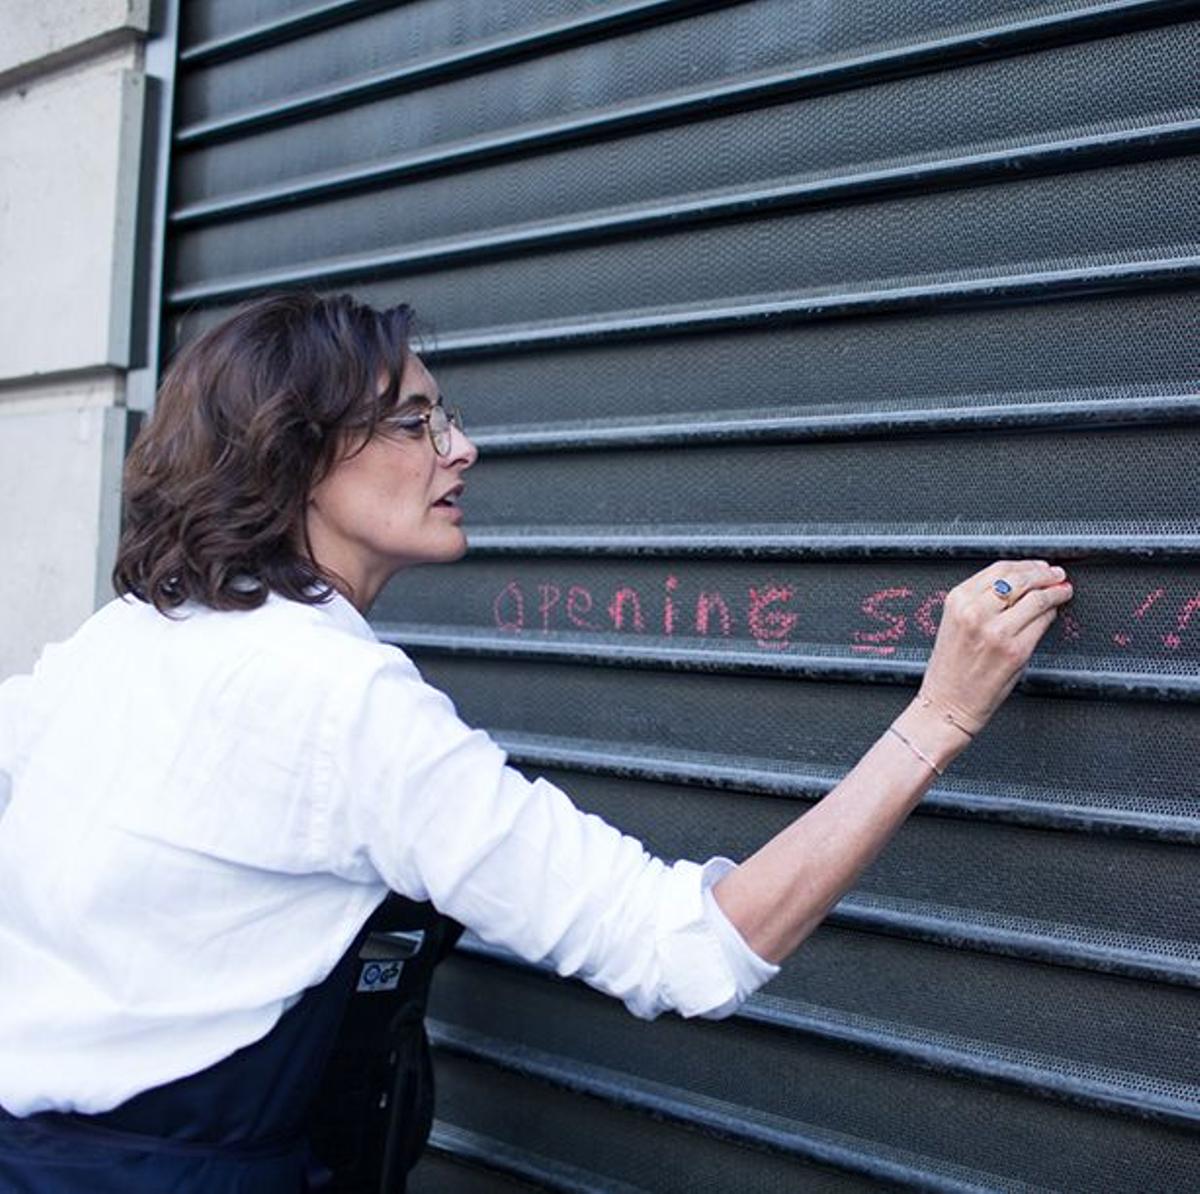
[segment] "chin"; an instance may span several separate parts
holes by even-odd
[[[466,535],[461,533],[453,537],[448,536],[432,542],[425,542],[418,548],[414,545],[405,550],[394,549],[389,555],[393,575],[408,568],[450,563],[461,559],[466,553],[468,546]]]
[[[449,563],[462,559],[468,548],[467,538],[465,534],[460,534],[453,540],[440,545],[435,549],[430,551],[423,562],[432,563]]]

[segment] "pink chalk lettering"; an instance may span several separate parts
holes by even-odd
[[[538,585],[539,599],[539,610],[543,632],[549,631],[550,613],[558,603],[561,595],[560,590],[556,585],[547,583]]]
[[[495,623],[498,629],[509,632],[521,632],[524,627],[524,597],[520,585],[514,580],[508,583],[496,596],[493,602],[493,611]]]
[[[1063,641],[1072,642],[1078,641],[1082,636],[1082,628],[1075,616],[1069,613],[1063,613],[1058,620],[1058,626],[1060,637]]]
[[[748,622],[751,633],[759,647],[771,650],[785,649],[789,644],[791,635],[799,616],[791,611],[770,608],[771,606],[791,600],[794,594],[793,587],[773,585],[761,591],[753,587],[749,588]]]
[[[569,588],[567,599],[567,618],[577,628],[588,630],[598,629],[595,625],[587,620],[586,616],[593,608],[593,599],[589,590],[582,586],[574,585]]]
[[[1134,612],[1134,618],[1142,619],[1151,607],[1160,599],[1164,596],[1164,591],[1161,587],[1148,594],[1142,603]]]
[[[626,604],[629,604],[632,611],[632,626],[638,632],[643,632],[644,624],[640,603],[640,597],[637,591],[630,587],[622,587],[615,591],[608,608],[609,616],[615,630],[621,630],[624,626]]]
[[[709,630],[710,613],[715,610],[720,618],[720,633],[727,638],[731,632],[731,621],[729,609],[721,594],[716,591],[705,591],[698,594],[695,610],[695,630],[702,635],[707,635]]]
[[[732,637],[743,610],[719,589],[695,592],[687,575],[659,573],[657,579],[639,587],[617,584],[596,596],[587,586],[539,578],[512,579],[492,599],[493,624],[499,631],[512,634],[568,628],[590,632],[660,632],[667,637],[691,631],[700,636]],[[1072,612],[1059,611],[1052,641],[1061,649],[1084,643],[1114,651],[1150,650],[1165,653],[1200,650],[1200,607],[1200,592],[1179,595],[1162,586],[1140,590],[1125,624],[1103,628],[1083,627]],[[937,636],[947,592],[918,590],[899,584],[875,591],[860,600],[859,609],[867,622],[850,631],[849,650],[861,656],[892,656],[911,636],[930,642]],[[763,650],[782,650],[791,647],[798,637],[803,595],[798,586],[773,581],[745,587],[745,633]],[[653,586],[661,580],[661,621]]]
[[[874,621],[886,624],[883,629],[872,631],[854,631],[853,638],[856,643],[865,643],[874,644],[898,642],[904,636],[907,626],[907,616],[883,608],[885,602],[912,597],[912,589],[897,587],[877,591],[866,598],[861,605],[861,611]]]
[[[673,574],[666,578],[664,585],[663,631],[666,636],[673,636],[675,623],[675,606],[671,596],[678,586],[678,579]]]
[[[1182,644],[1182,634],[1186,629],[1191,618],[1195,611],[1200,608],[1200,594],[1196,594],[1185,603],[1178,616],[1176,630],[1163,636],[1163,643],[1168,649],[1177,650]]]
[[[940,612],[948,595],[948,590],[938,590],[930,595],[919,605],[914,614],[914,619],[920,630],[929,638],[935,638],[940,624]]]

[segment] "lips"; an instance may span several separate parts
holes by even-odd
[[[445,493],[443,496],[433,503],[436,506],[441,506],[451,508],[458,508],[459,501],[465,488],[464,484],[458,484]]]

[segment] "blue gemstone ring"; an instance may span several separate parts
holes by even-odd
[[[1013,595],[1014,591],[1013,585],[1007,580],[1001,578],[994,581],[992,585],[992,590],[1001,601],[1006,608],[1012,604],[1015,599]]]

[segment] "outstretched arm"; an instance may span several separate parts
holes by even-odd
[[[712,896],[752,950],[764,959],[777,963],[800,944],[881,850],[919,801],[940,770],[969,745],[1014,686],[1035,647],[1073,591],[1062,570],[1040,561],[998,562],[965,581],[948,595],[940,629],[921,692],[831,793],[714,886]],[[1013,588],[1007,598],[994,591],[994,582],[1003,579]]]

